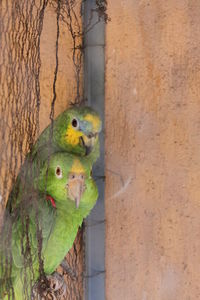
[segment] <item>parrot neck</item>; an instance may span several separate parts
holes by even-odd
[[[74,217],[75,216],[82,221],[84,217],[85,218],[88,215],[91,210],[93,206],[84,206],[84,207],[80,205],[79,208],[76,208],[75,203],[73,202],[68,203],[70,202],[65,203],[61,202],[57,202],[55,201],[57,215],[64,216],[66,216],[66,218],[70,217]]]

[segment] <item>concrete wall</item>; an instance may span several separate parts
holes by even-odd
[[[106,124],[106,285],[106,300],[179,300],[200,299],[200,266],[199,262],[200,236],[200,98],[199,94],[200,90],[200,1],[171,0],[167,1],[155,0],[108,0],[108,13],[111,18],[106,30],[106,108],[105,112]]]

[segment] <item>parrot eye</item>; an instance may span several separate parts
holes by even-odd
[[[60,167],[61,166],[57,166],[55,170],[56,177],[60,179],[62,178],[62,171]]]
[[[79,123],[77,119],[75,118],[73,118],[71,124],[73,125],[71,126],[77,129],[79,127]]]

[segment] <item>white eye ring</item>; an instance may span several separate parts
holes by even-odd
[[[75,118],[73,118],[71,122],[72,127],[76,129],[80,128],[79,127],[79,123],[77,119]]]
[[[62,172],[62,170],[60,166],[57,166],[55,170],[55,174],[58,179],[61,179],[63,177]]]

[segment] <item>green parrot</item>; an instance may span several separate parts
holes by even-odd
[[[27,200],[22,190],[17,197],[24,197],[23,201],[19,201],[20,205],[16,209],[11,211],[7,207],[8,216],[5,220],[3,228],[6,234],[2,240],[2,246],[7,245],[6,240],[9,239],[9,232],[6,232],[7,228],[12,228],[10,236],[11,238],[10,249],[6,248],[6,252],[11,254],[12,267],[9,278],[4,278],[0,278],[0,299],[9,299],[5,293],[6,285],[12,284],[13,288],[13,295],[15,295],[15,300],[22,300],[26,298],[24,295],[24,282],[28,283],[30,293],[31,289],[39,276],[38,239],[36,234],[40,231],[42,238],[41,254],[43,261],[44,271],[46,275],[52,274],[59,265],[71,247],[75,239],[79,227],[94,206],[98,196],[98,191],[95,183],[91,176],[92,161],[88,161],[86,157],[81,157],[63,152],[51,154],[50,159],[45,161],[39,171],[38,177],[34,177],[34,191],[27,191]],[[1,265],[6,262],[5,252],[2,260],[1,258]],[[26,267],[30,262],[31,267],[28,273]],[[3,277],[3,270],[0,274]],[[22,213],[26,216],[22,218]],[[28,230],[24,230],[28,227]]]
[[[41,134],[30,152],[27,156],[24,163],[21,168],[18,176],[12,190],[12,197],[9,197],[7,204],[10,211],[16,208],[21,197],[17,197],[21,190],[27,190],[27,182],[29,177],[29,185],[31,190],[31,182],[33,182],[34,178],[38,176],[38,171],[46,160],[54,153],[59,152],[67,152],[82,157],[87,157],[88,163],[93,164],[99,156],[99,134],[102,127],[102,123],[98,114],[90,107],[75,107],[67,109],[63,112],[54,120],[53,125],[51,123]]]
[[[100,133],[102,126],[101,121],[98,115],[92,108],[88,107],[74,107],[66,110],[62,113],[54,120],[53,125],[53,132],[51,124],[43,131],[38,139],[29,155],[34,161],[35,157],[41,161],[45,161],[50,154],[61,151],[75,154],[79,156],[88,156],[88,159],[94,163],[99,155],[99,145],[98,134]]]

